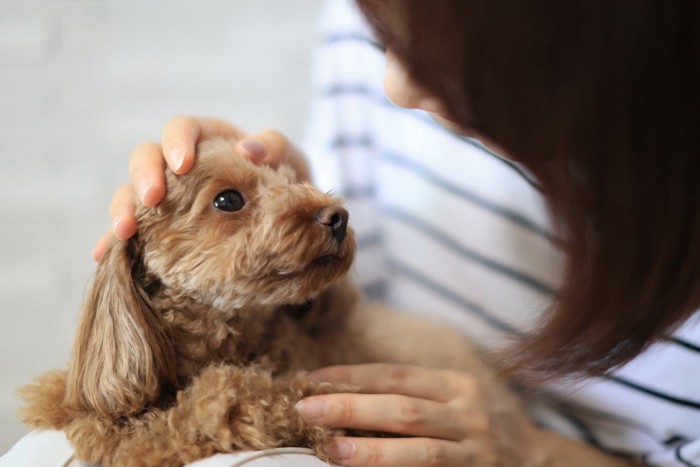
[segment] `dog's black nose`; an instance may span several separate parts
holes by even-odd
[[[315,218],[318,222],[326,226],[330,227],[332,236],[338,241],[342,241],[345,239],[347,232],[347,226],[349,215],[347,210],[341,207],[330,206],[326,206],[317,211]]]

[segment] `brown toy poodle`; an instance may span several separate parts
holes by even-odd
[[[348,226],[348,214],[337,197],[325,194],[306,183],[297,183],[292,169],[257,166],[233,154],[233,141],[215,140],[200,143],[195,168],[186,175],[167,174],[167,196],[157,208],[137,207],[139,234],[128,241],[115,244],[100,262],[83,311],[68,371],[51,371],[21,390],[26,403],[21,416],[29,426],[65,430],[80,460],[106,465],[182,465],[215,453],[289,446],[320,448],[335,431],[303,422],[292,407],[303,397],[314,393],[348,390],[308,381],[303,372],[332,364],[379,362],[408,363],[470,371],[488,385],[501,412],[517,411],[517,404],[461,337],[435,324],[359,301],[355,290],[344,278],[354,261],[354,233]],[[497,437],[507,444],[509,426],[506,415]]]

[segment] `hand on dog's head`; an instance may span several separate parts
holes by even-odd
[[[167,174],[167,195],[157,208],[137,207],[139,234],[127,242],[116,243],[99,264],[91,292],[86,302],[70,366],[67,397],[73,404],[109,418],[133,415],[158,398],[163,384],[178,385],[173,344],[160,310],[153,303],[152,292],[167,289],[169,296],[206,305],[226,318],[260,308],[302,303],[313,297],[348,271],[353,261],[355,249],[353,232],[347,228],[347,214],[338,198],[322,193],[306,183],[297,183],[293,170],[284,166],[277,169],[255,165],[233,153],[234,141],[214,140],[200,143],[194,168],[186,175]]]

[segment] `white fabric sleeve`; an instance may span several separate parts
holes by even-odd
[[[0,467],[86,467],[89,465],[76,460],[74,450],[64,433],[60,431],[50,430],[35,430],[23,437],[4,455],[0,459]],[[330,465],[316,457],[310,449],[298,448],[278,448],[259,451],[218,454],[187,465],[191,467],[328,467]]]
[[[188,465],[190,467],[329,467],[330,465],[316,457],[310,449],[298,448],[279,448],[260,451],[225,454],[218,454],[206,459],[204,459]]]
[[[78,467],[82,464],[74,459],[74,449],[63,432],[52,430],[35,430],[23,437],[4,455],[0,459],[0,467]]]

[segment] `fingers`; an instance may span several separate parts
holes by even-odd
[[[133,188],[141,201],[147,206],[155,206],[161,201],[165,193],[165,185],[164,162],[161,145],[156,143],[143,143],[136,147],[129,160],[129,174],[133,184]],[[115,195],[112,208],[118,211],[128,211],[133,212],[134,206],[127,205],[128,202],[135,203],[133,197],[129,198],[125,193],[121,193],[122,196]]]
[[[195,157],[195,148],[201,132],[201,128],[199,123],[195,118],[189,117],[177,117],[170,120],[163,129],[161,142],[162,148],[162,152],[166,160],[168,165],[173,172],[178,174],[187,173],[194,163]]]
[[[126,240],[135,234],[137,229],[135,216],[136,202],[134,188],[130,185],[123,185],[118,189],[113,197],[109,210],[110,218],[112,222],[112,229],[115,237],[121,240]]]
[[[481,387],[472,375],[450,370],[440,370],[403,365],[383,364],[330,366],[310,374],[313,379],[337,383],[348,383],[360,386],[362,394],[328,394],[308,397],[299,402],[296,407],[302,417],[311,423],[337,427],[385,432],[415,436],[409,439],[336,438],[325,451],[342,465],[420,466],[425,465],[494,465],[495,450],[491,441],[493,427]]]
[[[163,153],[168,165],[174,173],[180,174],[188,172],[194,163],[196,145],[198,141],[215,137],[234,138],[240,140],[246,136],[241,130],[222,120],[211,118],[182,116],[171,119],[163,129],[161,145],[162,143]]]
[[[92,258],[98,262],[114,242],[115,238],[122,240],[126,240],[135,234],[137,230],[135,214],[137,196],[146,206],[155,206],[163,199],[165,192],[165,185],[164,162],[161,146],[156,143],[145,143],[138,146],[132,153],[129,160],[129,173],[133,184],[121,186],[115,193],[110,204],[109,213],[112,224],[112,230],[101,236],[92,252]]]
[[[92,252],[92,259],[99,262],[116,240],[126,240],[135,234],[137,229],[135,214],[136,201],[134,189],[131,185],[123,185],[116,191],[110,204],[109,213],[112,224],[112,228],[101,236]]]
[[[285,163],[289,159],[291,148],[289,141],[284,135],[277,131],[273,130],[265,130],[244,138],[237,143],[236,148],[236,152],[253,161],[275,166]]]
[[[241,155],[256,163],[277,167],[282,164],[290,164],[301,181],[309,181],[309,170],[307,162],[298,149],[281,133],[277,131],[268,129],[241,139],[235,147],[235,151]]]
[[[395,439],[338,437],[329,443],[323,450],[338,463],[345,466],[356,466],[409,467],[430,466],[453,467],[468,467],[472,465],[488,465],[476,462],[473,464],[469,463],[469,456],[464,444],[448,441],[423,438],[403,438]]]
[[[240,129],[222,120],[213,118],[193,117],[176,117],[166,124],[161,142],[163,154],[168,165],[175,173],[180,174],[188,172],[194,163],[196,147],[198,141],[215,137],[233,138],[239,141],[234,150],[239,154],[256,163],[264,164],[276,167],[284,163],[291,164],[300,180],[308,181],[310,177],[310,172],[308,164],[300,151],[280,132],[273,130],[265,130],[252,135],[248,136]]]
[[[302,417],[311,422],[329,426],[379,431],[416,436],[428,436],[448,440],[459,440],[466,437],[470,428],[469,418],[461,415],[465,413],[447,404],[404,396],[391,395],[333,394],[306,398],[299,402],[296,407]]]
[[[399,394],[441,402],[446,402],[452,399],[457,395],[469,397],[479,388],[475,380],[468,375],[450,370],[438,370],[406,365],[380,364],[368,364],[364,365],[347,365],[328,367],[311,373],[311,379],[336,383],[347,383],[359,386],[364,393],[381,394]]]
[[[115,240],[115,238],[112,230],[110,229],[101,236],[93,250],[91,255],[94,261],[99,262],[110,247],[111,247]]]

